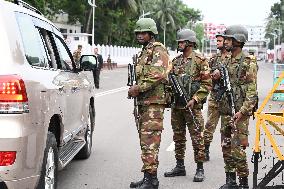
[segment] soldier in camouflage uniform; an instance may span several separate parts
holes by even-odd
[[[253,49],[249,49],[249,51],[248,52],[253,62],[256,62],[255,50]]]
[[[77,51],[76,49],[73,53],[73,58],[75,62],[77,68],[79,68],[80,59],[81,57],[82,45],[78,45]]]
[[[242,49],[248,37],[248,31],[241,25],[228,26],[224,33],[225,39],[225,47],[231,51],[232,55],[231,59],[227,66],[229,76],[231,85],[233,91],[236,114],[232,117],[232,111],[226,95],[223,96],[219,104],[219,109],[221,116],[221,133],[222,149],[225,165],[226,179],[226,183],[219,189],[236,188],[244,189],[249,188],[248,183],[248,178],[249,172],[245,150],[248,145],[248,131],[249,119],[253,112],[252,111],[256,104],[257,97],[256,76],[257,73],[252,71],[250,63],[253,62],[249,56],[245,55]],[[236,172],[239,177],[239,187],[236,182]]]
[[[185,29],[177,32],[178,50],[184,53],[173,59],[173,72],[178,76],[178,80],[184,88],[190,100],[185,108],[179,96],[175,95],[171,111],[171,120],[172,128],[174,133],[173,140],[175,143],[175,150],[176,166],[171,171],[163,173],[165,177],[185,176],[186,174],[184,163],[186,144],[186,126],[188,129],[191,137],[194,154],[194,159],[197,164],[196,173],[193,182],[202,182],[204,179],[204,171],[203,167],[204,157],[204,140],[203,136],[204,122],[201,110],[208,94],[212,86],[212,82],[210,76],[210,72],[208,63],[205,58],[193,51],[196,46],[196,34],[191,30]],[[196,122],[196,126],[187,108],[190,108],[193,112]]]
[[[253,49],[249,49],[249,51],[248,52],[251,59],[251,64],[250,62],[251,68],[251,69],[259,71],[258,70],[258,66],[257,59],[255,55],[255,50]]]
[[[136,66],[137,85],[132,86],[127,93],[133,97],[137,97],[138,103],[138,112],[140,117],[139,124],[140,145],[142,152],[141,156],[143,163],[142,172],[144,172],[144,176],[143,180],[136,182],[132,182],[130,185],[131,188],[148,189],[154,189],[158,188],[159,184],[157,177],[158,159],[158,155],[161,139],[161,135],[163,128],[163,116],[166,103],[165,86],[168,82],[167,78],[168,74],[171,69],[171,64],[167,50],[160,42],[155,42],[155,37],[158,33],[155,21],[150,18],[141,18],[136,23],[135,33],[138,43],[143,46],[142,51],[138,56],[138,62]]]
[[[221,64],[228,62],[230,58],[230,54],[226,49],[224,46],[224,40],[223,33],[219,33],[216,35],[217,45],[217,49],[219,49],[219,52],[210,59],[209,64],[209,65],[211,69],[211,72],[213,84],[212,92],[211,90],[210,95],[208,102],[207,121],[205,125],[204,135],[205,153],[205,161],[209,161],[210,160],[209,151],[210,143],[211,143],[213,139],[213,135],[216,129],[220,116],[218,108],[217,95],[217,84],[218,82],[214,80],[214,76],[215,72],[214,72],[220,65]]]

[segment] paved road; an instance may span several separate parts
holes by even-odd
[[[96,107],[96,125],[93,140],[93,153],[89,159],[84,161],[73,160],[63,171],[59,172],[59,189],[127,189],[131,181],[142,178],[142,174],[140,171],[142,164],[140,158],[140,147],[138,141],[138,135],[134,124],[134,120],[132,114],[133,102],[127,98],[127,88],[125,87],[127,82],[127,72],[126,68],[120,68],[111,71],[105,70],[101,72],[101,88],[97,90]],[[174,154],[172,146],[172,132],[170,124],[170,112],[166,111],[164,126],[165,128],[162,135],[162,140],[160,152],[160,163],[158,175],[161,189],[183,189],[187,188],[196,189],[215,189],[220,187],[225,181],[224,167],[220,145],[220,140],[219,125],[215,134],[211,150],[211,160],[204,165],[205,169],[206,179],[203,183],[196,183],[192,182],[196,167],[193,158],[193,153],[190,139],[188,134],[187,149],[185,162],[187,173],[187,177],[171,178],[163,178],[163,172],[172,168],[175,163]],[[258,84],[259,88],[260,100],[262,101],[272,85],[273,65],[271,64],[260,63],[259,80]],[[253,146],[255,121],[250,120],[250,146],[248,149],[248,159],[250,160]],[[264,169],[260,169],[262,175],[269,166]],[[250,162],[250,172],[253,172],[252,165]],[[206,106],[203,113],[206,117]],[[250,179],[250,185],[252,185],[252,176]]]

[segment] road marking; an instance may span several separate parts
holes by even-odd
[[[175,142],[173,141],[166,150],[166,151],[171,152],[169,151],[174,151],[175,147]]]
[[[126,90],[130,89],[129,88],[128,86],[124,87],[123,87],[110,90],[102,92],[95,94],[95,98],[96,98],[107,95],[119,92]]]

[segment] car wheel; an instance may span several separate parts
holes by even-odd
[[[94,124],[94,110],[91,105],[90,107],[89,105],[89,113],[88,117],[87,126],[85,134],[85,139],[86,143],[82,149],[80,150],[76,156],[76,159],[87,159],[91,155],[92,149],[92,139]]]
[[[57,180],[58,160],[58,151],[56,139],[53,133],[49,132],[48,132],[46,144],[46,148],[45,148],[43,161],[40,178],[39,183],[37,188],[40,189],[56,189],[57,187]]]

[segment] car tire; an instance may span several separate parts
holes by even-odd
[[[94,126],[95,112],[94,108],[90,105],[89,108],[89,112],[87,126],[85,134],[85,139],[86,143],[83,148],[79,151],[75,158],[78,159],[88,159],[90,157],[92,150],[92,138]]]
[[[56,139],[53,133],[49,132],[48,133],[46,141],[46,144],[42,166],[39,183],[37,187],[37,189],[56,189],[57,187],[57,182],[58,162],[58,151]]]

